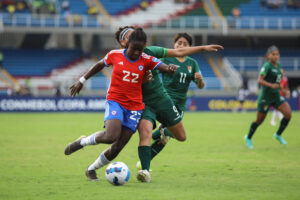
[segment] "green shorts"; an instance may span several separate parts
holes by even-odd
[[[183,111],[182,111],[175,106],[171,99],[167,98],[163,101],[155,104],[150,105],[146,105],[142,115],[141,119],[145,119],[151,121],[153,125],[153,129],[157,128],[156,127],[156,120],[158,121],[166,127],[172,126],[178,123],[182,120],[183,115]]]
[[[284,97],[280,95],[278,95],[274,96],[272,99],[268,98],[263,97],[265,96],[260,96],[258,99],[258,107],[257,111],[263,113],[267,113],[271,105],[272,106],[276,108],[278,108],[282,103],[286,102],[286,101]]]

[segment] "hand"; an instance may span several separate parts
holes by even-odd
[[[194,78],[200,82],[201,82],[203,78],[201,74],[197,72],[197,74],[196,72]]]
[[[146,72],[143,78],[142,83],[146,83],[150,82],[154,80],[153,78],[153,74],[152,74],[151,70],[150,70],[146,71]]]
[[[219,45],[206,45],[205,47],[204,45],[204,50],[207,51],[217,52],[218,50],[222,50],[225,48],[223,46]]]
[[[168,73],[170,74],[174,74],[176,72],[178,67],[176,65],[172,64],[171,63],[168,67]]]
[[[81,89],[82,89],[83,85],[81,82],[78,81],[70,87],[70,91],[71,90],[70,94],[73,98],[77,93],[78,95]]]
[[[280,88],[280,84],[274,83],[272,85],[271,83],[271,88],[276,89]]]

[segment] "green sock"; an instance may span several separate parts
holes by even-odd
[[[164,130],[164,134],[167,136],[169,136],[173,138],[174,138],[174,137],[171,133],[166,127]]]
[[[281,121],[279,128],[276,134],[279,135],[281,135],[283,131],[284,131],[288,124],[290,120],[283,118]]]
[[[151,146],[151,160],[163,149],[165,145],[159,142],[159,138],[158,140],[155,140],[153,144]]]
[[[158,129],[152,133],[152,139],[155,140],[159,139],[159,138],[161,135],[159,129]],[[164,128],[164,133],[166,136],[170,136],[170,137],[174,138],[170,131],[166,128]]]
[[[145,169],[149,171],[150,167],[151,157],[151,150],[150,146],[139,146],[138,148],[138,152],[141,163],[142,168],[143,170]]]
[[[152,133],[152,139],[154,140],[158,140],[156,139],[160,138],[161,135],[159,129],[158,129]]]
[[[248,138],[251,139],[254,133],[259,125],[257,123],[253,122],[250,127],[249,133],[248,134]]]

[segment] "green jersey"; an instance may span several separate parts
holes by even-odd
[[[282,76],[281,69],[282,67],[279,63],[276,67],[269,62],[266,62],[262,67],[259,74],[263,76],[264,76],[264,80],[270,83],[276,83],[280,84],[280,83]],[[262,90],[261,95],[267,98],[267,99],[271,99],[275,96],[273,95],[280,95],[280,88],[274,89],[266,86],[262,86]]]
[[[178,68],[175,74],[162,73],[163,84],[169,95],[176,105],[183,111],[185,111],[186,102],[187,96],[187,92],[191,81],[197,82],[194,77],[195,77],[195,73],[201,73],[198,65],[197,61],[192,58],[188,56],[186,56],[184,62],[180,62],[177,58],[164,58],[160,60],[166,64],[173,64],[177,66],[178,66]]]
[[[152,103],[158,102],[167,95],[167,93],[163,86],[162,82],[158,74],[158,71],[156,70],[152,70],[153,80],[154,78],[154,80],[144,84],[142,84],[142,86],[143,102],[146,104],[154,104]],[[157,58],[162,58],[166,57],[167,53],[167,49],[162,47],[152,46],[148,47],[147,46],[144,50],[144,53],[149,54],[147,55],[153,56]]]

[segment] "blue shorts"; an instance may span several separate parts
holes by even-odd
[[[112,119],[118,119],[122,122],[122,126],[132,131],[133,133],[136,132],[137,126],[141,117],[143,110],[133,111],[134,110],[129,110],[120,105],[118,102],[110,100],[108,100],[106,101],[105,110],[105,114],[104,121]]]

